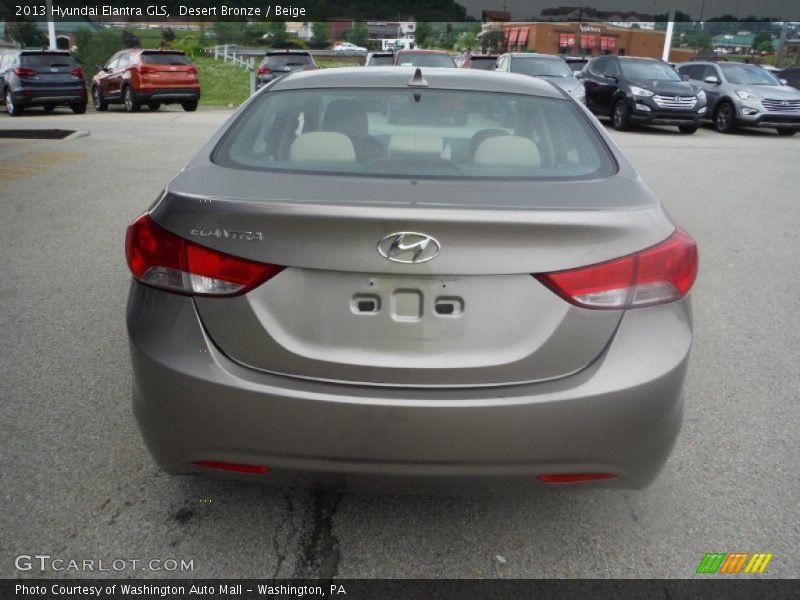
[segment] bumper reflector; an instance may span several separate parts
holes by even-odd
[[[255,474],[265,474],[270,472],[270,467],[266,466],[253,465],[210,461],[198,461],[191,463],[195,466],[205,468],[221,470],[240,473]]]
[[[559,484],[576,483],[601,480],[615,479],[616,475],[604,473],[570,473],[566,474],[546,474],[538,475],[537,479],[545,483],[554,484]]]

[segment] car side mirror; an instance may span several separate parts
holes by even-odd
[[[690,77],[686,74],[680,74],[681,79],[684,81],[689,81],[690,79]]]
[[[709,76],[708,76],[703,80],[707,83],[714,84],[719,84],[720,82],[719,78],[713,75]]]
[[[574,70],[573,72],[574,76],[578,79],[581,79],[582,77],[582,71],[580,70]]]
[[[778,81],[780,81],[782,85],[788,85],[788,81],[785,79],[781,79]]]

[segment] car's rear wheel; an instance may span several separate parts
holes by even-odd
[[[777,128],[777,133],[782,136],[793,136],[799,130],[791,128],[786,128],[780,127],[782,128]]]
[[[6,108],[9,115],[12,116],[17,116],[23,113],[23,108],[15,104],[12,94],[10,90],[6,90],[5,97]]]
[[[45,104],[43,107],[44,112],[49,113],[54,111],[55,107],[55,105],[53,104]]]
[[[716,111],[713,123],[716,130],[721,133],[731,133],[736,130],[735,115],[734,107],[728,102],[721,102]]]
[[[698,126],[694,125],[679,125],[678,128],[681,133],[688,134],[692,134],[696,132],[698,128]]]
[[[627,130],[629,126],[629,110],[626,102],[622,98],[613,105],[611,118],[613,127],[619,131]]]
[[[124,104],[126,111],[131,113],[138,112],[140,108],[140,104],[135,100],[132,89],[129,87],[125,87],[123,94],[123,98]]]
[[[159,102],[152,102],[148,103],[148,108],[152,111],[158,111],[161,107],[161,103]]]
[[[85,102],[80,102],[71,105],[71,108],[74,114],[83,114],[86,112],[87,108],[87,103]]]
[[[96,111],[105,111],[108,109],[108,105],[106,101],[105,101],[99,88],[95,86],[92,90],[92,94],[93,104]]]
[[[196,111],[196,110],[198,106],[198,100],[193,100],[195,101],[191,101],[182,103],[182,108],[183,106],[184,111],[191,112]]]

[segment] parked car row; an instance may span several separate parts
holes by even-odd
[[[196,68],[182,52],[170,50],[150,50],[137,48],[122,50],[114,54],[104,65],[100,66],[90,85],[94,108],[104,112],[110,104],[123,104],[127,112],[137,112],[144,104],[151,110],[158,110],[162,104],[180,103],[185,111],[196,111],[201,91]],[[58,106],[68,106],[77,114],[85,113],[87,106],[87,90],[83,71],[68,51],[7,50],[0,53],[0,89],[8,114],[18,116],[28,107],[41,106],[47,112]]]

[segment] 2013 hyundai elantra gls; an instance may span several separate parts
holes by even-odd
[[[566,484],[643,488],[653,480],[668,457],[682,423],[682,387],[693,335],[689,295],[699,263],[694,241],[672,222],[656,198],[593,115],[548,81],[518,75],[455,69],[380,67],[295,73],[267,86],[239,108],[127,232],[126,255],[133,278],[126,317],[134,377],[133,405],[145,442],[159,466],[171,474],[228,473],[261,481],[341,486],[423,482],[475,491]],[[390,98],[403,100],[404,118],[391,123],[382,113]],[[469,107],[465,124],[440,109],[445,106]]]

